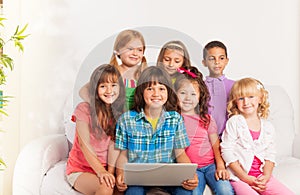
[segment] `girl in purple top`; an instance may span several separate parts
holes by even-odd
[[[225,68],[228,63],[229,59],[227,56],[227,48],[222,42],[218,41],[213,41],[208,43],[205,47],[203,51],[203,59],[202,61],[203,65],[209,69],[209,76],[207,76],[205,82],[208,88],[211,98],[209,103],[210,107],[209,108],[209,112],[213,117],[216,121],[218,129],[219,136],[221,136],[223,131],[224,131],[226,122],[228,118],[226,110],[228,99],[231,88],[235,81],[226,78],[223,72]]]

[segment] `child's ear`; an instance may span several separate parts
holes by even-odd
[[[203,59],[202,62],[202,63],[206,68],[207,66],[206,61]]]

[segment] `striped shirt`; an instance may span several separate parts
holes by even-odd
[[[131,110],[121,115],[116,126],[116,148],[123,150],[128,150],[128,162],[135,163],[171,163],[175,162],[175,157],[173,149],[181,148],[185,148],[190,145],[187,135],[182,116],[178,113],[174,111],[163,111],[157,125],[156,131],[153,131],[152,125],[150,123],[146,118],[145,114],[143,110],[139,113],[135,111]]]

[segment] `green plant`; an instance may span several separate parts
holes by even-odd
[[[26,29],[28,25],[27,23],[23,28],[18,27],[20,26],[19,25],[17,26],[15,31],[12,35],[7,38],[5,38],[3,33],[1,33],[3,29],[5,26],[3,22],[4,20],[5,22],[6,18],[0,16],[0,27],[2,27],[2,30],[0,30],[0,86],[6,84],[6,80],[7,74],[6,76],[6,71],[12,71],[14,68],[14,61],[9,55],[5,53],[4,49],[3,49],[5,45],[9,43],[13,43],[15,47],[16,48],[23,53],[24,49],[22,42],[28,35],[24,35]],[[10,96],[5,96],[3,95],[3,91],[4,90],[0,89],[0,115],[8,115],[4,108],[6,105],[7,107],[8,99],[12,97]],[[6,166],[5,162],[3,160],[0,155],[0,170],[3,170]],[[0,132],[2,131],[4,130],[0,130]]]

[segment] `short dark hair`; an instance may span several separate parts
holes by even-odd
[[[168,98],[166,103],[165,103],[164,107],[166,111],[176,111],[180,113],[181,110],[179,104],[178,98],[174,90],[170,75],[166,72],[166,70],[161,67],[157,66],[151,66],[147,68],[141,73],[141,74],[138,80],[136,90],[135,88],[134,100],[134,104],[132,109],[138,112],[141,112],[142,108],[144,108],[146,103],[145,102],[143,95],[145,89],[153,84],[158,83],[166,86],[168,94]]]
[[[206,59],[208,51],[207,53],[207,51],[212,48],[217,47],[219,47],[225,50],[225,54],[227,59],[227,49],[226,47],[222,42],[218,41],[212,41],[208,43],[207,43],[204,48],[203,51],[203,59]]]

